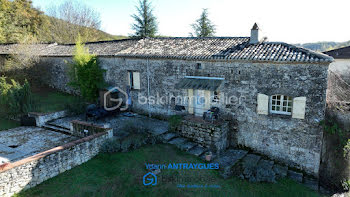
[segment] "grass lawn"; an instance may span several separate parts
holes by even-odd
[[[127,153],[101,154],[84,164],[42,183],[34,188],[24,191],[16,196],[70,196],[74,197],[93,196],[217,196],[233,196],[256,197],[263,196],[267,197],[276,196],[289,196],[293,197],[298,196],[319,196],[319,194],[310,190],[304,186],[288,179],[285,179],[275,184],[261,183],[250,183],[236,178],[232,178],[225,180],[220,177],[217,171],[211,170],[163,170],[158,176],[158,184],[154,186],[143,186],[142,177],[146,174],[145,163],[158,164],[181,163],[204,163],[200,159],[181,151],[170,145],[155,145],[153,146],[147,146],[140,149]],[[177,188],[178,184],[217,185],[221,188]],[[192,180],[194,179],[206,179],[204,180]]]
[[[3,130],[14,128],[20,126],[20,123],[16,121],[4,119],[0,118],[0,131]]]
[[[66,104],[76,101],[78,98],[75,96],[60,92],[56,90],[49,88],[42,88],[38,89],[34,89],[33,91],[33,95],[35,102],[37,106],[36,110],[33,111],[38,112],[40,112],[45,113],[58,111],[65,110]],[[20,123],[17,121],[9,120],[4,118],[0,118],[0,131],[3,130],[14,128],[20,126]]]
[[[49,88],[42,88],[37,90],[35,89],[33,90],[33,94],[35,102],[37,105],[37,109],[34,111],[45,113],[58,111],[65,110],[65,105],[72,102],[76,101],[78,99],[76,96],[60,92],[56,90]]]

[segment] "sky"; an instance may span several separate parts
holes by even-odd
[[[262,34],[267,37],[269,41],[280,41],[290,43],[302,43],[324,41],[335,41],[340,42],[350,40],[350,24],[349,22],[350,0],[238,0],[151,0],[154,10],[154,15],[157,17],[159,34],[165,36],[178,36],[176,37],[188,36],[191,31],[191,24],[195,22],[199,17],[203,8],[208,8],[209,13],[209,17],[216,26],[216,36],[250,36],[250,31],[255,21],[259,24]],[[97,11],[101,14],[102,30],[114,35],[130,35],[132,32],[131,25],[133,22],[131,15],[135,13],[138,0],[80,0]],[[58,4],[65,0],[33,0],[34,6],[44,11],[52,5]]]

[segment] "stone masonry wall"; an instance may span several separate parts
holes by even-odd
[[[183,137],[187,138],[195,142],[203,147],[214,149],[218,152],[222,151],[226,149],[228,145],[227,134],[229,129],[228,124],[227,122],[223,122],[222,124],[216,124],[204,123],[199,121],[183,120],[179,130],[178,131],[179,135]]]
[[[89,160],[98,154],[102,143],[108,138],[108,132],[103,132],[66,144],[24,159],[13,163],[0,165],[0,196],[7,197],[26,189],[36,186],[46,180],[56,176],[61,173],[64,172]]]
[[[280,63],[245,61],[206,61],[150,59],[99,57],[100,65],[106,70],[105,79],[111,85],[126,89],[128,71],[140,71],[141,89],[131,91],[134,110],[155,114],[170,115],[175,113],[173,104],[170,99],[164,102],[156,102],[157,97],[166,96],[187,96],[187,90],[176,89],[175,85],[186,76],[220,77],[225,79],[219,89],[221,102],[217,104],[223,117],[231,121],[237,129],[230,130],[230,145],[234,146],[239,145],[245,146],[294,167],[298,168],[316,176],[318,175],[323,131],[319,123],[324,117],[327,83],[327,77],[328,63],[305,64],[301,63]],[[287,115],[260,115],[256,113],[258,93],[269,95],[281,94],[293,97],[306,97],[306,113],[304,120],[294,119]],[[63,62],[63,58],[52,58],[54,64],[46,63],[55,74],[47,81],[53,86],[64,90],[66,79],[63,74],[64,66],[55,64],[55,62]],[[145,99],[152,97],[155,102],[147,103]],[[187,101],[176,104],[184,105],[187,110]],[[203,69],[197,69],[197,63],[201,63]]]

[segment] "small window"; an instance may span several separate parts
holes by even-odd
[[[272,95],[270,101],[270,113],[279,114],[291,115],[292,111],[292,105],[293,101],[292,97],[283,95]]]
[[[200,69],[198,70],[203,69],[203,67],[201,63],[197,63],[196,65],[196,69]]]
[[[140,89],[140,73],[135,71],[128,71],[128,85],[129,85],[131,89]]]

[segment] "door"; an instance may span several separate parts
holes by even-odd
[[[206,107],[206,98],[205,91],[203,90],[195,90],[194,95],[194,111],[196,116],[202,116],[205,111],[207,110]]]

